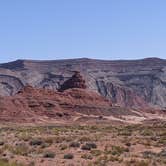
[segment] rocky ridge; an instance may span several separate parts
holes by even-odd
[[[97,60],[91,59],[84,58],[80,59],[63,60],[47,61],[20,60],[0,65],[0,94],[3,96],[7,96],[14,95],[21,89],[28,84],[34,86],[32,87],[50,89],[55,91],[61,88],[62,84],[67,80],[71,78],[73,74],[73,71],[78,71],[84,76],[86,83],[87,88],[94,91],[99,92],[103,96],[110,100],[117,105],[125,107],[140,108],[144,108],[150,106],[157,108],[165,109],[166,105],[166,60],[155,58],[151,58],[139,60],[125,60],[115,61]]]
[[[45,89],[37,89],[30,86],[26,86],[21,90],[14,96],[10,96],[0,97],[0,121],[21,122],[34,122],[43,121],[44,119],[48,121],[52,119],[53,120],[70,120],[74,117],[82,115],[94,115],[98,116],[103,115],[111,115],[111,112],[109,110],[112,105],[111,102],[105,99],[101,96],[95,92],[88,90],[76,88],[69,89],[65,91],[61,92],[56,92],[51,90]]]

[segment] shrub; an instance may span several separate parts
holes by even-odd
[[[91,147],[86,144],[84,145],[82,145],[81,149],[84,150],[91,150]]]
[[[98,147],[97,146],[95,143],[86,143],[87,147],[88,145],[89,147],[94,149]]]
[[[93,158],[91,154],[83,154],[81,157],[81,158],[86,159],[92,160]]]
[[[87,143],[80,148],[83,150],[89,150],[97,148],[97,145],[94,143]]]
[[[112,146],[112,150],[111,151],[112,155],[118,155],[118,156],[125,152],[129,152],[129,150],[130,149],[119,146]]]
[[[44,141],[46,143],[50,145],[53,144],[54,140],[52,139],[55,139],[51,137],[47,137]]]
[[[72,147],[76,148],[74,147],[80,147],[80,143],[78,142],[72,142],[72,144],[71,142],[69,146]]]
[[[150,151],[145,151],[142,153],[144,158],[151,158],[156,155],[156,154]]]
[[[165,149],[163,150],[159,153],[159,156],[166,157],[166,150]]]
[[[152,130],[148,129],[143,129],[145,130],[141,131],[141,135],[144,136],[153,136],[154,134]]]
[[[4,141],[0,141],[0,146],[3,146],[4,145]]]
[[[68,148],[69,147],[65,144],[62,144],[58,147],[60,147],[60,150],[64,150]]]
[[[62,143],[65,139],[66,141],[66,137],[62,136],[58,136],[54,138],[55,143]]]
[[[94,156],[100,156],[102,153],[102,151],[100,150],[91,150],[91,154]]]
[[[128,141],[125,145],[129,147],[131,146],[131,143],[129,142]]]
[[[89,137],[84,136],[80,138],[79,141],[82,142],[86,142],[91,141],[91,138]]]
[[[30,145],[33,146],[37,145],[38,146],[43,144],[43,141],[40,139],[34,139],[30,141]]]
[[[12,149],[11,148],[12,153],[16,154],[17,155],[27,156],[30,151],[27,145],[25,144],[19,144],[19,145]]]
[[[42,156],[45,158],[54,158],[55,157],[55,153],[53,152],[47,152]]]
[[[139,166],[149,166],[149,163],[143,160],[139,161],[140,160],[131,159],[130,161],[126,161],[125,165],[126,163],[126,166],[132,166],[130,165]]]
[[[22,140],[26,142],[30,140],[31,139],[32,139],[31,135],[27,132],[22,132],[24,133],[20,133],[18,136],[19,140],[21,140],[22,142]]]
[[[0,159],[0,166],[24,166],[24,165],[20,163],[21,164],[19,164],[15,162],[9,163],[10,162],[6,159]]]
[[[64,159],[73,159],[74,157],[74,155],[70,153],[69,154],[65,154],[64,157]]]

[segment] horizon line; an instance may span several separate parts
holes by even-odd
[[[166,60],[166,59],[157,57],[150,57],[144,58],[128,59],[104,59],[96,58],[98,59],[92,58],[83,57],[79,58],[70,58],[58,59],[60,58],[56,59],[17,59],[5,62],[0,63],[1,64],[10,63],[18,61],[35,61],[37,62],[48,61],[46,62],[51,61],[57,61],[72,60],[91,60],[106,61],[133,61],[148,60],[152,59],[161,60]]]

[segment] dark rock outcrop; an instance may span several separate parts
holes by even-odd
[[[86,89],[87,88],[86,85],[85,81],[81,75],[80,72],[76,71],[74,71],[74,75],[63,83],[60,88],[59,90],[62,91],[73,88],[77,88]]]

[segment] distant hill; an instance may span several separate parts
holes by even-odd
[[[4,96],[13,95],[21,89],[26,85],[30,85],[34,87],[43,88],[48,88],[54,90],[59,89],[62,84],[73,75],[73,71],[79,71],[84,77],[88,88],[99,92],[100,94],[118,105],[127,107],[140,108],[146,107],[146,105],[150,105],[155,107],[164,108],[166,107],[166,60],[162,59],[154,58],[150,58],[138,60],[119,60],[113,61],[103,60],[99,60],[84,58],[79,59],[59,60],[40,61],[32,60],[19,60],[7,63],[0,64],[0,95]]]

